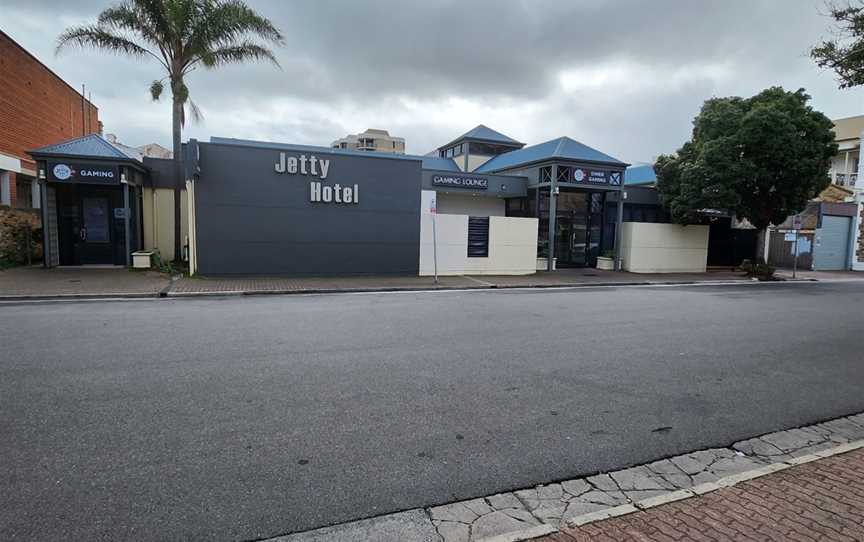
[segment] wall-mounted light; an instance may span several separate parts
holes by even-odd
[[[39,168],[38,173],[38,178],[41,180],[45,180],[46,178],[46,173],[44,168]]]
[[[126,175],[125,172],[121,172],[120,179],[121,183],[127,183]]]

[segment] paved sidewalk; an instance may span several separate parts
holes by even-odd
[[[513,542],[532,539],[539,542],[610,541],[757,540],[864,540],[864,413],[808,426],[781,431],[736,442],[727,447],[701,450],[621,470],[547,484],[421,509],[417,509],[275,538],[268,542],[325,542],[345,540],[388,542]]]
[[[122,296],[127,297],[186,297],[206,295],[251,295],[258,294],[399,291],[449,289],[534,288],[607,286],[624,285],[646,285],[751,282],[741,271],[714,270],[704,273],[641,274],[605,271],[594,269],[568,269],[523,276],[441,276],[437,285],[432,277],[406,276],[292,277],[229,277],[219,278],[183,277],[173,281],[154,271],[135,271],[122,268],[96,268],[92,267],[44,269],[40,267],[22,267],[0,271],[0,299]],[[864,280],[864,273],[824,273],[808,272],[801,275],[801,280]]]
[[[864,541],[864,448],[799,466],[704,495],[620,517],[580,526],[568,527],[553,535],[535,539],[535,542],[584,542],[652,541],[663,542],[683,540],[702,541],[747,541],[762,540],[793,541]]]
[[[171,282],[169,278],[154,271],[134,271],[123,268],[106,267],[102,268],[86,267],[45,269],[40,267],[18,267],[0,271],[0,298],[32,298],[121,297],[155,297],[169,286]]]

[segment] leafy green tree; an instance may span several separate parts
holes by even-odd
[[[836,23],[833,39],[824,40],[811,50],[811,57],[821,68],[833,70],[837,76],[840,88],[850,88],[864,84],[864,2],[859,1],[854,3],[850,2],[832,2],[828,4],[830,16]]]
[[[188,105],[194,119],[200,116],[198,109],[191,100],[185,77],[198,66],[211,70],[225,65],[255,61],[269,61],[278,67],[278,62],[266,43],[283,44],[283,35],[269,20],[259,15],[240,0],[127,0],[101,12],[96,23],[69,28],[58,39],[57,52],[70,45],[99,49],[140,59],[153,58],[161,65],[164,76],[151,84],[150,91],[153,100],[159,100],[167,83],[172,95],[172,120],[173,154],[175,178],[175,260],[181,260],[180,195],[184,180],[181,151],[181,132],[186,120],[185,110]]]
[[[773,86],[750,98],[731,97],[711,99],[705,102],[698,116],[694,119],[692,137],[674,154],[661,156],[656,160],[657,188],[674,221],[685,224],[703,222],[706,210],[722,210],[733,213],[740,219],[746,219],[759,230],[783,221],[787,216],[801,211],[807,203],[827,186],[830,161],[837,151],[831,120],[807,104],[811,97],[802,89],[792,92]]]

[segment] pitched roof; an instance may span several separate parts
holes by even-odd
[[[85,158],[104,158],[141,161],[138,154],[126,153],[108,141],[98,134],[90,134],[85,136],[72,139],[55,144],[42,147],[29,151],[30,155],[44,155],[73,156]]]
[[[641,185],[652,184],[656,182],[656,175],[652,164],[638,164],[627,167],[625,174],[625,185]]]
[[[484,141],[502,143],[506,144],[524,146],[524,144],[514,139],[484,125],[480,124],[457,138],[439,148],[445,148],[459,141],[467,139]]]
[[[430,169],[456,172],[461,171],[454,161],[454,160],[450,158],[427,156],[422,157],[422,167],[425,169]]]
[[[561,137],[549,141],[496,156],[476,169],[477,172],[492,172],[515,167],[521,165],[539,161],[560,159],[602,163],[620,166],[628,165],[623,162],[568,137]]]

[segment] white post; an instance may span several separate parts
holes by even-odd
[[[35,209],[41,208],[41,197],[40,192],[41,186],[38,181],[34,179],[31,183],[31,207]]]
[[[432,220],[433,242],[433,263],[434,281],[437,285],[438,281],[437,251],[437,240],[436,217],[437,213],[436,200],[436,195],[433,195],[430,204],[430,211]]]

